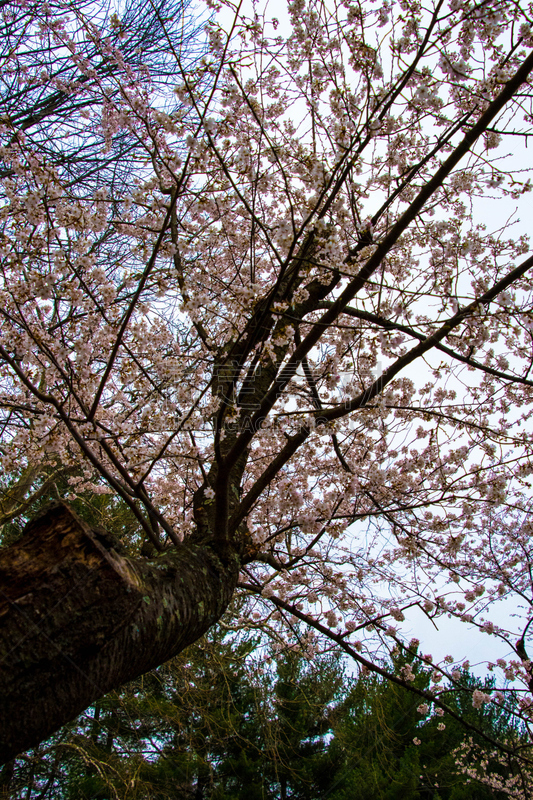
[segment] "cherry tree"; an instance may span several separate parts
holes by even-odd
[[[244,625],[258,625],[283,644],[294,634],[309,657],[323,646],[336,646],[360,665],[419,693],[421,714],[454,715],[446,699],[464,674],[453,653],[439,663],[401,633],[407,610],[416,607],[434,621],[447,614],[504,643],[511,656],[492,663],[502,691],[472,694],[473,705],[510,702],[528,730],[533,688],[528,650],[532,598],[530,509],[533,295],[529,241],[513,221],[531,191],[526,147],[531,133],[532,13],[529,3],[503,0],[368,3],[292,0],[283,21],[225,2],[211,6],[203,53],[193,60],[180,35],[179,15],[163,5],[146,5],[155,40],[145,45],[136,13],[68,1],[1,5],[11,35],[3,55],[4,92],[11,108],[2,118],[1,294],[2,522],[27,517],[36,500],[63,478],[70,488],[61,502],[30,522],[23,537],[1,553],[2,695],[11,699],[2,723],[3,759],[37,743],[103,693],[160,664],[200,637],[222,614],[236,591],[249,595]],[[68,501],[88,494],[118,497],[137,522],[117,540],[77,518]],[[407,648],[434,671],[430,689],[415,689],[410,669],[391,672],[387,655]],[[515,597],[517,613],[503,627],[497,603]],[[499,216],[492,226],[482,215],[498,201]],[[490,742],[509,754],[511,744]]]

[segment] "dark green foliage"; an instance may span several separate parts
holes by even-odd
[[[448,716],[433,715],[428,718],[417,710],[422,701],[402,688],[374,676],[353,683],[346,696],[330,749],[339,749],[344,757],[344,766],[330,790],[323,796],[336,800],[360,800],[370,797],[380,800],[477,800],[507,797],[477,783],[469,782],[457,772],[455,751],[468,736],[462,723]],[[493,737],[507,733],[517,735],[507,714],[492,704],[476,711],[472,705],[472,692],[476,687],[490,692],[490,685],[464,673],[461,683],[469,689],[450,696],[449,703],[464,719]],[[414,687],[428,689],[431,672],[418,668],[412,656],[396,660],[396,672],[405,662],[411,662],[415,676]],[[486,751],[488,744],[480,737],[473,734],[473,739]],[[442,731],[439,725],[446,725]]]
[[[35,519],[47,507],[61,499],[68,498],[68,503],[78,516],[94,529],[101,530],[108,544],[122,552],[137,554],[142,538],[139,524],[130,508],[116,495],[106,493],[98,494],[92,492],[80,493],[75,497],[70,498],[71,487],[68,480],[82,478],[73,468],[52,476],[54,480],[50,483],[46,475],[40,476],[41,487],[47,489],[30,504],[24,514],[6,522],[0,526],[0,546],[6,547],[12,544],[20,538],[28,519]],[[9,506],[11,487],[0,486],[0,512]]]
[[[294,649],[275,655],[254,639],[235,632],[228,617],[226,625],[214,628],[203,640],[166,665],[128,685],[122,692],[110,694],[37,751],[4,770],[4,796],[65,800],[145,798],[151,800],[279,800],[367,800],[504,800],[504,795],[457,774],[455,752],[467,735],[462,725],[451,718],[419,714],[420,698],[377,677],[351,678],[335,655],[323,655],[309,661]],[[472,708],[472,690],[491,686],[463,674],[466,691],[450,694],[449,702],[467,720],[491,735],[518,736],[507,715],[492,703],[479,710]],[[431,676],[409,656],[418,688],[427,688]],[[396,671],[406,661],[397,658]]]

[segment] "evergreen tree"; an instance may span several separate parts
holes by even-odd
[[[405,689],[374,676],[350,677],[336,655],[322,655],[309,660],[292,648],[276,654],[258,639],[235,631],[231,615],[203,639],[174,660],[103,699],[28,758],[11,763],[6,797],[51,800],[175,800],[327,800],[507,800],[506,794],[468,779],[457,770],[455,753],[470,736],[456,719],[431,714]],[[462,716],[490,736],[521,737],[508,712],[492,703],[475,710],[472,705],[473,690],[491,691],[491,685],[463,672],[462,682],[469,690],[450,691],[450,704]],[[425,689],[430,684],[430,670],[420,667],[413,652],[395,657],[395,670],[410,663],[416,688]],[[483,739],[474,735],[471,760],[488,751]],[[505,778],[513,770],[489,759],[489,767]]]
[[[342,705],[330,749],[342,752],[344,756],[343,767],[330,788],[323,796],[333,800],[357,800],[370,797],[380,800],[491,800],[507,798],[505,794],[466,779],[457,767],[456,752],[465,740],[472,740],[484,754],[487,750],[487,742],[477,734],[469,735],[462,724],[451,716],[428,715],[423,703],[401,687],[374,676],[353,682]],[[472,694],[475,689],[490,693],[492,681],[482,681],[463,670],[462,685],[468,688],[451,694],[450,706],[465,720],[492,737],[519,737],[520,731],[513,725],[510,713],[491,703],[476,710],[472,704]],[[413,685],[421,689],[428,689],[432,671],[420,667],[413,652],[395,657],[396,672],[409,663],[414,677]],[[504,770],[494,762],[493,767],[503,775]]]

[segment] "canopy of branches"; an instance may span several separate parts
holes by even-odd
[[[390,654],[410,645],[404,616],[415,607],[436,623],[446,614],[502,641],[494,665],[497,694],[473,693],[473,704],[506,703],[506,691],[521,697],[512,709],[529,726],[532,683],[527,641],[532,614],[531,544],[533,257],[519,220],[529,196],[533,42],[531,5],[525,0],[396,0],[361,4],[347,0],[292,0],[280,21],[261,8],[211,2],[200,30],[179,0],[133,1],[112,9],[99,1],[1,2],[0,295],[1,523],[25,520],[40,498],[57,492],[67,501],[103,495],[127,510],[127,524],[116,526],[126,553],[166,565],[190,546],[211,548],[224,563],[237,563],[220,602],[179,646],[202,634],[235,590],[250,597],[241,625],[260,626],[282,641],[295,624],[303,623],[302,646],[309,657],[332,641],[368,670],[416,690],[409,665],[391,668]],[[461,687],[463,652],[435,664],[429,654],[415,657],[432,669],[432,683],[418,690],[421,700],[454,716],[443,685]],[[496,608],[503,599],[517,612],[505,622]],[[204,597],[196,596],[195,613],[201,617]],[[204,568],[205,581],[223,573]]]

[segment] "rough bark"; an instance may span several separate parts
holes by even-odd
[[[148,562],[120,556],[101,532],[90,529],[69,507],[61,503],[30,523],[20,541],[0,553],[0,764],[40,742],[105,693],[168,660],[197,639],[221,616],[228,604],[238,579],[239,557],[230,553],[218,554],[211,544],[188,542]]]

